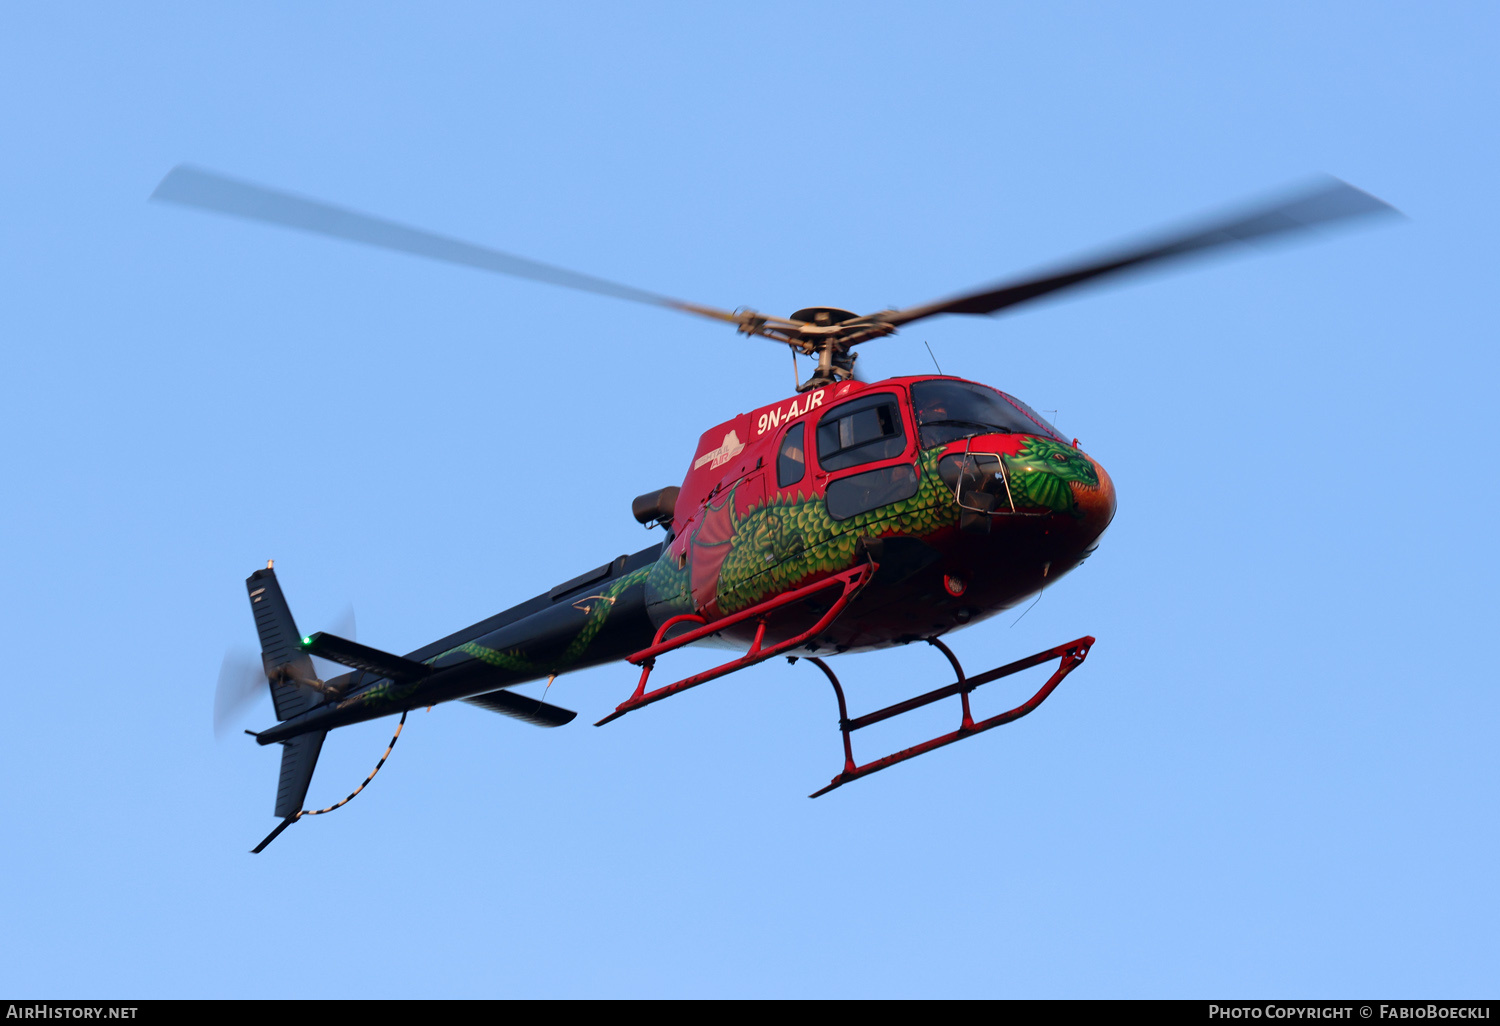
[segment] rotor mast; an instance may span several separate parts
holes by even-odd
[[[813,375],[797,387],[799,393],[853,378],[856,355],[850,349],[859,343],[894,333],[895,327],[881,319],[886,312],[865,316],[829,306],[800,309],[786,319],[768,317],[749,311],[739,312],[737,330],[743,334],[763,337],[789,345],[797,353],[815,358],[819,361]]]

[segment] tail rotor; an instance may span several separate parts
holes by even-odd
[[[268,683],[260,658],[249,649],[233,648],[224,653],[214,698],[213,723],[215,737],[220,739],[234,727],[259,700],[266,696]]]
[[[355,609],[352,604],[348,604],[340,615],[325,632],[352,641],[357,640]],[[327,682],[338,676],[349,672],[347,667],[327,659],[314,655],[312,659],[315,671],[320,681]]]
[[[215,692],[213,716],[213,728],[216,739],[221,739],[235,728],[268,692],[269,683],[261,657],[249,649],[237,647],[227,650],[222,661]],[[325,682],[347,672],[347,668],[337,663],[316,656],[312,657],[316,680],[305,682],[321,690]],[[328,632],[352,640],[356,639],[356,619],[353,605],[349,604],[334,621]]]

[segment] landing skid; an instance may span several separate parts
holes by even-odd
[[[832,669],[821,658],[809,657],[808,661],[819,667],[832,683],[838,701],[845,758],[844,770],[828,785],[808,796],[815,798],[847,783],[925,753],[1020,718],[1037,708],[1073,669],[1082,664],[1096,639],[1087,636],[997,668],[971,679],[966,678],[958,659],[946,645],[935,637],[926,641],[939,649],[953,666],[957,679],[955,683],[851,720],[848,715],[844,693]],[[962,704],[962,722],[957,730],[863,765],[856,765],[852,754],[851,735],[854,731],[956,694],[960,696]],[[972,718],[968,694],[979,686],[1060,657],[1059,667],[1042,687],[1026,702],[1008,711],[976,723]],[[788,657],[794,663],[797,657]]]
[[[638,686],[633,695],[595,725],[601,726],[634,710],[690,688],[763,661],[795,648],[820,634],[839,616],[870,579],[879,566],[873,562],[863,564],[810,585],[796,589],[711,622],[696,614],[685,614],[669,618],[657,631],[651,646],[627,657],[629,662],[643,667]],[[757,621],[756,632],[749,651],[745,655],[698,674],[648,692],[646,686],[657,657],[751,619]],[[762,647],[769,615],[777,610],[834,588],[840,589],[832,605],[813,626],[797,635],[767,647]],[[663,640],[671,628],[686,623],[698,623],[697,627],[669,640]]]

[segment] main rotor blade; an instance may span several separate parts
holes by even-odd
[[[872,315],[867,319],[898,326],[923,318],[946,313],[991,314],[1054,292],[1117,273],[1225,246],[1313,228],[1318,225],[1376,214],[1399,213],[1392,206],[1340,180],[1330,178],[1295,198],[1239,214],[1228,219],[1122,248],[1114,253],[1040,276],[1007,283],[922,306]]]
[[[500,274],[520,277],[607,296],[674,309],[736,324],[742,319],[734,313],[690,303],[402,225],[390,221],[231,178],[182,164],[167,173],[150,198],[422,256]]]

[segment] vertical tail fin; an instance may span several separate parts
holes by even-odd
[[[308,682],[317,680],[311,659],[300,645],[301,638],[272,566],[256,571],[245,581],[261,645],[263,663],[278,720],[287,720],[312,708],[321,698],[318,689]],[[318,731],[297,736],[284,742],[274,815],[283,818],[283,823],[254,850],[257,854],[300,815],[327,731]]]
[[[278,720],[286,720],[310,709],[320,697],[317,689],[307,682],[317,679],[311,659],[300,647],[300,636],[273,569],[269,566],[254,573],[245,581],[262,649],[262,658]]]
[[[277,817],[295,816],[301,811],[327,731],[316,731],[295,737],[283,743],[283,748],[275,811]]]
[[[301,735],[284,743],[275,815],[283,817],[283,821],[263,840],[250,853],[258,854],[302,815],[302,806],[326,731]]]

